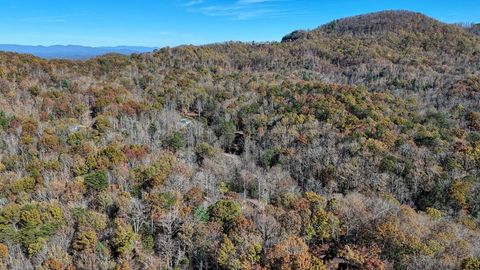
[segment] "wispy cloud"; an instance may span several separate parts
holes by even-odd
[[[277,0],[240,0],[236,3],[241,4],[255,4],[259,3],[274,2],[280,2]]]
[[[190,1],[184,4],[185,7],[189,7],[203,3],[203,0],[193,0],[191,1]]]
[[[42,23],[59,23],[66,22],[68,18],[68,16],[41,16],[37,17],[30,17],[24,18],[21,20],[25,22]]]
[[[188,11],[193,12],[201,13],[207,16],[214,16],[227,17],[236,20],[246,20],[256,18],[262,18],[285,17],[295,15],[296,12],[287,8],[283,4],[292,0],[240,0],[230,1],[230,3],[218,3],[218,1],[198,0],[192,0],[184,3],[183,5]]]

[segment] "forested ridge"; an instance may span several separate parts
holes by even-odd
[[[128,56],[110,54],[85,61],[46,60],[27,55],[0,52],[0,269],[283,269],[480,269],[480,39],[478,25],[448,25],[418,13],[403,11],[386,11],[337,20],[310,31],[296,31],[285,36],[281,42],[261,43],[230,42],[201,46],[183,46]]]

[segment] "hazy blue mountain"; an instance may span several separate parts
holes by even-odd
[[[0,44],[0,51],[5,51],[30,54],[40,57],[50,59],[58,58],[65,59],[73,59],[77,60],[82,59],[87,59],[93,57],[110,53],[115,53],[127,55],[134,53],[141,53],[153,51],[155,48],[148,47],[134,46],[101,47],[91,47],[75,45],[65,45],[43,46],[17,45],[13,44]]]

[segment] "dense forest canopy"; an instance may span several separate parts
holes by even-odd
[[[466,27],[445,24],[420,14],[403,11],[389,11],[336,20],[311,31],[296,31],[284,37],[281,43],[228,43],[160,49],[150,53],[127,56],[110,54],[85,61],[47,60],[14,53],[0,53],[0,269],[400,269],[480,269],[480,38],[477,24]]]

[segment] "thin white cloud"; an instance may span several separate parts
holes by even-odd
[[[238,0],[237,3],[238,4],[253,4],[264,3],[271,2],[269,3],[276,2],[285,2],[289,0]]]
[[[203,0],[194,0],[190,1],[184,4],[185,7],[188,7],[196,5],[203,3]]]
[[[25,22],[44,23],[57,23],[66,22],[68,17],[69,16],[45,16],[41,17],[30,17],[24,18],[21,20]]]
[[[220,4],[214,1],[200,0],[191,0],[191,1],[184,3],[183,6],[187,7],[187,11],[200,13],[207,16],[222,17],[227,17],[236,20],[246,20],[256,18],[264,18],[285,17],[290,16],[296,12],[285,8],[280,5],[280,2],[286,2],[290,0],[241,0],[229,1],[232,3]]]

